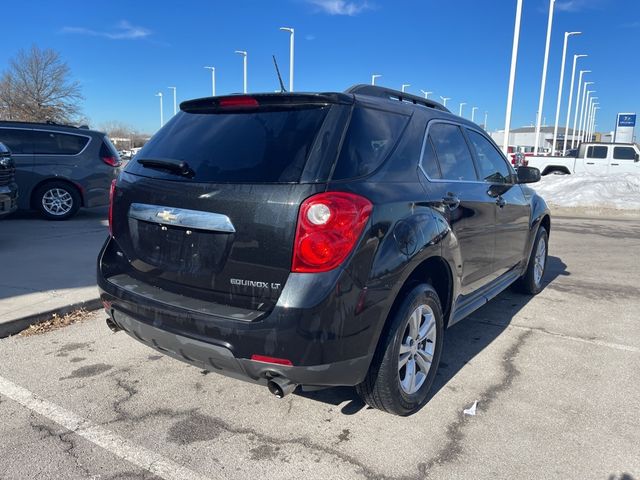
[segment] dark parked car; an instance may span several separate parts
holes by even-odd
[[[18,188],[15,182],[15,166],[9,149],[2,143],[0,143],[0,218],[10,214],[17,209],[18,192]]]
[[[52,220],[65,220],[75,215],[80,207],[94,207],[107,205],[110,184],[117,175],[121,160],[106,134],[84,128],[48,123],[36,123],[0,121],[0,141],[7,145],[12,152],[16,167],[16,180],[20,193],[18,204],[20,209],[36,209],[46,218]]]
[[[533,295],[542,289],[551,218],[544,200],[523,184],[540,180],[538,170],[522,166],[516,172],[486,133],[475,124],[454,115],[438,103],[380,87],[356,86],[344,93],[242,95],[198,99],[181,103],[181,112],[159,131],[121,173],[112,190],[111,233],[99,256],[98,280],[111,329],[122,329],[153,348],[201,368],[267,385],[280,398],[301,385],[304,389],[353,384],[367,404],[394,414],[409,415],[425,402],[442,354],[444,329],[464,318],[512,284]]]

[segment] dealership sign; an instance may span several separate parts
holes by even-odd
[[[636,122],[636,113],[618,113],[616,121],[616,129],[615,133],[614,142],[621,143],[632,143],[634,140],[634,133]]]

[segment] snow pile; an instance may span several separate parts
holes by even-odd
[[[569,175],[556,175],[552,174],[543,176],[540,182],[529,185],[550,204],[560,207],[612,208],[626,210],[640,210],[640,174],[632,173],[623,173],[604,175],[581,173]]]

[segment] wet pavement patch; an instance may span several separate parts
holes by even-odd
[[[168,440],[173,443],[184,444],[188,444],[196,442],[214,440],[225,430],[225,426],[213,417],[195,413],[182,420],[175,423],[168,431]]]
[[[114,367],[110,365],[104,364],[94,364],[85,366],[72,371],[70,375],[66,377],[62,377],[61,380],[76,378],[83,378],[92,377],[98,375],[107,371]]]
[[[274,447],[270,445],[264,444],[257,447],[250,449],[249,451],[251,455],[251,460],[272,460],[276,458],[281,447]]]

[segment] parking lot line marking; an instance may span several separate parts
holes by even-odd
[[[209,480],[209,479],[177,463],[132,442],[72,412],[52,403],[0,376],[0,394],[12,400],[54,422],[123,459],[166,480]]]

